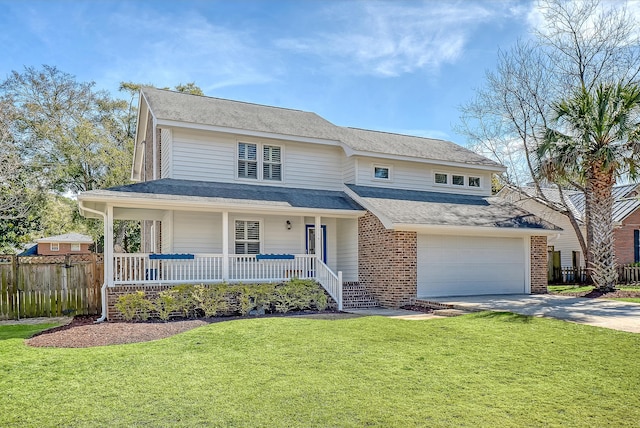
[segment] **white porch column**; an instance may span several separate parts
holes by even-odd
[[[322,260],[323,251],[322,242],[322,236],[323,236],[321,224],[321,216],[315,216],[315,251],[316,259]]]
[[[229,223],[228,212],[224,211],[222,214],[222,254],[223,252],[222,270],[223,280],[226,281],[229,279]]]
[[[106,208],[106,215],[104,227],[104,265],[105,283],[109,286],[113,286],[114,278],[114,228],[113,230],[114,215],[113,206],[109,205]]]

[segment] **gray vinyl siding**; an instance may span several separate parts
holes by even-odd
[[[491,195],[491,173],[471,168],[467,169],[461,168],[456,168],[416,162],[379,159],[363,157],[358,157],[356,164],[356,184],[363,186],[381,187],[425,191],[436,191],[461,194]],[[389,167],[391,178],[387,180],[374,178],[374,166]],[[439,185],[434,182],[434,175],[437,171],[449,174],[449,185]],[[478,188],[468,187],[466,184],[469,176],[480,177],[482,186]],[[453,174],[465,176],[465,186],[457,186],[451,185],[451,178]]]
[[[216,213],[175,211],[173,217],[173,251],[177,253],[189,253],[218,254],[222,254],[222,214]]]
[[[338,239],[337,246],[337,271],[342,271],[343,277],[343,281],[358,281],[358,219],[337,219],[336,231]]]
[[[348,157],[344,156],[343,159],[343,182],[347,184],[356,184],[356,158],[352,157]]]
[[[172,134],[171,130],[167,129],[161,129],[161,178],[171,178],[172,174]]]
[[[339,147],[265,139],[250,137],[244,138],[225,134],[174,130],[173,135],[172,164],[172,178],[221,182],[242,182],[260,185],[272,185],[315,189],[342,190],[342,166],[343,152]],[[283,165],[282,181],[237,179],[237,146],[238,142],[280,146],[283,152]],[[259,145],[259,157],[262,152]]]

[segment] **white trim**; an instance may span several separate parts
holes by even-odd
[[[376,216],[386,229],[394,229],[394,223],[389,218],[382,214],[378,213],[376,209],[372,207],[372,205],[367,202],[366,199],[361,197],[347,186],[345,184],[343,191],[351,198],[368,211],[369,211]]]
[[[525,257],[524,264],[525,269],[524,288],[524,294],[531,294],[531,236],[527,236],[523,238],[524,244],[524,259]]]
[[[56,242],[51,242],[50,245],[50,251],[54,251],[56,252],[60,251],[60,243]]]
[[[81,244],[79,243],[71,243],[70,246],[70,251],[77,251],[75,252],[81,251]]]
[[[483,178],[477,174],[473,175],[468,173],[438,170],[433,170],[433,185],[436,187],[446,187],[452,189],[464,189],[470,191],[474,191],[483,190]],[[436,175],[444,175],[448,178],[446,183],[438,183],[436,180]],[[478,178],[480,186],[469,186],[469,178]],[[458,177],[462,177],[462,184],[454,184],[454,176]]]
[[[509,228],[473,226],[449,225],[406,224],[400,224],[394,223],[389,229],[405,231],[413,231],[421,233],[444,235],[454,234],[458,234],[474,236],[530,236],[550,236],[554,235],[558,232],[544,229],[528,228]]]
[[[284,145],[242,140],[236,140],[235,155],[235,179],[242,182],[253,183],[260,183],[270,185],[275,185],[271,183],[285,183],[285,150]],[[241,160],[239,157],[239,144],[252,145],[256,145],[256,178],[240,177],[238,173],[238,164]],[[275,147],[280,148],[280,180],[272,180],[264,178],[264,146]]]

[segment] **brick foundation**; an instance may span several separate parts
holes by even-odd
[[[411,303],[417,295],[417,234],[413,232],[388,230],[372,213],[368,213],[359,219],[358,224],[359,237],[358,248],[359,281],[367,290],[382,306],[395,308]]]
[[[532,236],[530,246],[530,263],[531,293],[534,294],[543,294],[547,293],[548,276],[547,245],[547,236]]]

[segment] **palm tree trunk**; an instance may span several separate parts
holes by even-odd
[[[613,171],[607,171],[603,166],[602,162],[597,162],[590,166],[587,174],[585,211],[587,218],[587,235],[591,234],[589,253],[588,268],[596,288],[603,292],[614,291],[617,280],[617,272],[614,254],[614,241],[612,211],[613,204],[612,189],[615,182]]]

